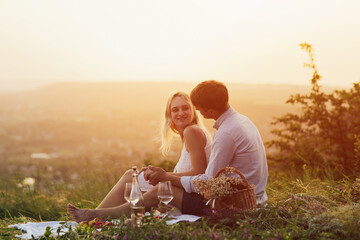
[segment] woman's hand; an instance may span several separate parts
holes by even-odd
[[[139,176],[140,174],[140,173],[145,171],[149,168],[147,167],[143,167],[138,173]]]
[[[152,166],[150,165],[144,172],[144,178],[149,181],[149,184],[154,185],[158,184],[158,182],[165,181],[167,180],[168,175],[166,171],[161,168]]]

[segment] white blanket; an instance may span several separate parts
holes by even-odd
[[[44,234],[46,230],[46,227],[50,226],[52,234],[57,236],[57,229],[62,226],[64,226],[59,234],[62,235],[67,232],[68,232],[70,225],[74,229],[78,224],[75,222],[54,221],[50,221],[46,222],[30,222],[22,224],[16,224],[7,226],[10,227],[8,228],[15,227],[21,230],[26,231],[26,233],[22,233],[22,235],[17,235],[15,236],[24,239],[31,239],[32,235],[36,238],[37,238]],[[60,223],[64,223],[64,225],[62,224]]]
[[[33,234],[34,238],[38,238],[45,233],[46,229],[46,227],[50,226],[52,234],[55,236],[57,235],[57,229],[63,225],[65,226],[65,227],[61,229],[60,235],[62,235],[67,232],[68,232],[70,226],[72,226],[72,229],[76,228],[78,224],[79,223],[73,222],[54,221],[50,221],[46,222],[30,222],[22,224],[16,224],[7,226],[10,227],[8,228],[15,227],[26,232],[21,235],[17,235],[15,236],[24,239],[31,239]],[[201,218],[200,216],[181,214],[183,215],[174,216],[172,220],[167,220],[167,225],[172,225],[180,221],[186,221],[193,222]]]

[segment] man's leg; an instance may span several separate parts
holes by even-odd
[[[173,200],[168,204],[170,204],[175,207],[179,209],[181,212],[183,197],[184,189],[174,186],[172,188],[173,192],[173,196],[174,196]],[[156,192],[157,194],[157,189]],[[157,195],[156,196],[157,198]]]
[[[197,193],[188,193],[184,192],[182,201],[183,205],[181,209],[182,213],[185,214],[204,215],[208,214],[210,212],[210,208],[209,205],[206,205],[206,202],[203,196]]]
[[[130,216],[131,211],[129,203],[125,203],[119,206],[107,208],[89,209],[80,209],[68,203],[68,211],[76,222],[87,221],[92,220],[97,217],[105,219],[109,217],[112,218],[117,218],[121,216],[121,215],[125,215]],[[144,194],[145,209],[148,211],[153,207],[158,205],[159,201],[157,195],[157,185],[152,189]],[[173,186],[173,193],[174,197],[171,204],[181,210],[182,204],[182,198],[184,190],[180,188]]]

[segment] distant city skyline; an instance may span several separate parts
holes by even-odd
[[[303,64],[308,61],[308,56],[298,45],[306,41],[313,46],[319,72],[323,77],[319,84],[326,86],[351,87],[352,83],[360,81],[360,17],[358,13],[360,1],[351,0],[345,1],[321,0],[287,1],[283,0],[271,1],[219,1],[205,0],[191,1],[145,0],[100,2],[96,1],[27,1],[23,0],[5,1],[0,0],[0,92],[30,89],[58,82],[123,81],[183,81],[196,83],[208,79],[214,79],[227,82],[262,84],[285,84],[308,85],[311,77],[311,71],[304,68]]]

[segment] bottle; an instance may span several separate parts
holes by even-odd
[[[130,196],[131,211],[131,215],[135,215],[136,216],[140,214],[145,214],[145,208],[144,201],[140,187],[138,183],[138,173],[137,168],[138,167],[134,166],[132,168],[133,171],[132,176],[132,186]]]

